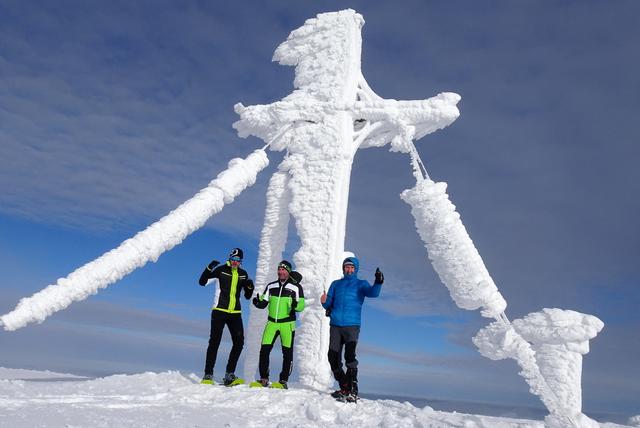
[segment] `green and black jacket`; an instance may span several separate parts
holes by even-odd
[[[254,289],[253,281],[249,277],[246,271],[239,267],[236,269],[232,269],[228,261],[226,263],[218,266],[212,270],[206,267],[201,276],[199,281],[199,285],[206,286],[211,279],[218,279],[220,290],[219,297],[217,305],[212,309],[229,313],[241,313],[240,296],[241,290],[244,290],[245,298],[250,299]]]
[[[254,305],[259,308],[263,309],[268,306],[268,320],[277,323],[291,322],[296,320],[296,312],[303,312],[305,305],[304,295],[302,286],[290,277],[282,284],[277,280],[268,284],[265,288],[263,295],[259,295],[259,301]]]

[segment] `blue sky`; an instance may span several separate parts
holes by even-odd
[[[293,69],[270,62],[274,50],[292,30],[317,13],[351,7],[364,15],[362,70],[371,87],[384,98],[425,99],[445,90],[461,94],[461,117],[451,126],[416,143],[433,179],[448,182],[451,197],[493,277],[508,302],[507,315],[514,320],[544,307],[571,309],[599,316],[606,324],[584,361],[583,388],[585,412],[640,413],[639,262],[640,179],[637,117],[640,111],[638,2],[603,2],[469,1],[435,2],[257,2],[0,2],[0,312],[10,311],[21,297],[28,296],[113,247],[179,205],[207,184],[232,159],[262,145],[257,139],[240,140],[230,125],[237,119],[232,104],[271,103],[292,91]],[[414,185],[406,155],[370,148],[357,154],[353,170],[346,246],[360,257],[365,279],[380,265],[387,279],[381,298],[366,306],[360,351],[363,389],[375,392],[539,406],[511,362],[492,362],[478,355],[470,339],[487,321],[474,312],[457,309],[432,270],[400,192]],[[10,333],[0,331],[0,366],[58,370],[91,375],[173,369],[201,373],[213,290],[196,285],[201,269],[211,258],[223,258],[234,245],[245,249],[245,266],[253,275],[267,179],[283,155],[270,152],[271,165],[258,182],[180,246],[111,287],[37,325]],[[295,239],[288,244],[288,257],[295,251]]]

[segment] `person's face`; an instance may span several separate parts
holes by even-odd
[[[230,265],[233,268],[238,268],[240,266],[241,262],[239,259],[235,259],[231,258],[233,259],[229,259]]]
[[[351,265],[347,265],[343,266],[343,271],[345,275],[351,275],[355,273],[355,266]]]
[[[278,279],[281,281],[286,281],[289,277],[289,272],[285,269],[281,267],[278,267],[278,273],[277,271]]]

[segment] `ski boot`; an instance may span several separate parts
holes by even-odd
[[[348,383],[344,383],[340,384],[340,389],[337,390],[332,393],[331,394],[332,397],[339,401],[345,401],[350,392],[350,387]]]
[[[344,401],[352,403],[356,403],[359,399],[358,394],[358,386],[357,381],[353,381],[351,386],[351,390],[348,393],[344,398]]]
[[[346,375],[349,381],[350,386],[348,394],[344,397],[346,402],[356,403],[358,400],[358,387],[357,372],[357,368],[348,368]]]
[[[251,382],[249,386],[252,387],[259,387],[257,388],[268,387],[269,385],[269,383],[268,379],[264,378],[263,378],[252,382]]]
[[[226,373],[223,382],[225,386],[229,387],[241,384],[244,384],[244,380],[240,378],[239,378],[233,373]]]
[[[281,389],[288,389],[287,381],[281,380],[279,382],[275,382],[270,385],[270,388]]]
[[[211,385],[215,384],[215,382],[213,379],[213,375],[211,374],[205,374],[203,377],[203,378],[200,383],[202,384]]]

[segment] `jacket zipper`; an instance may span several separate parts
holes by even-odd
[[[279,321],[278,320],[279,310],[280,301],[284,284],[280,284],[279,282],[280,286],[280,287],[278,299],[276,309],[276,313],[275,322]]]

